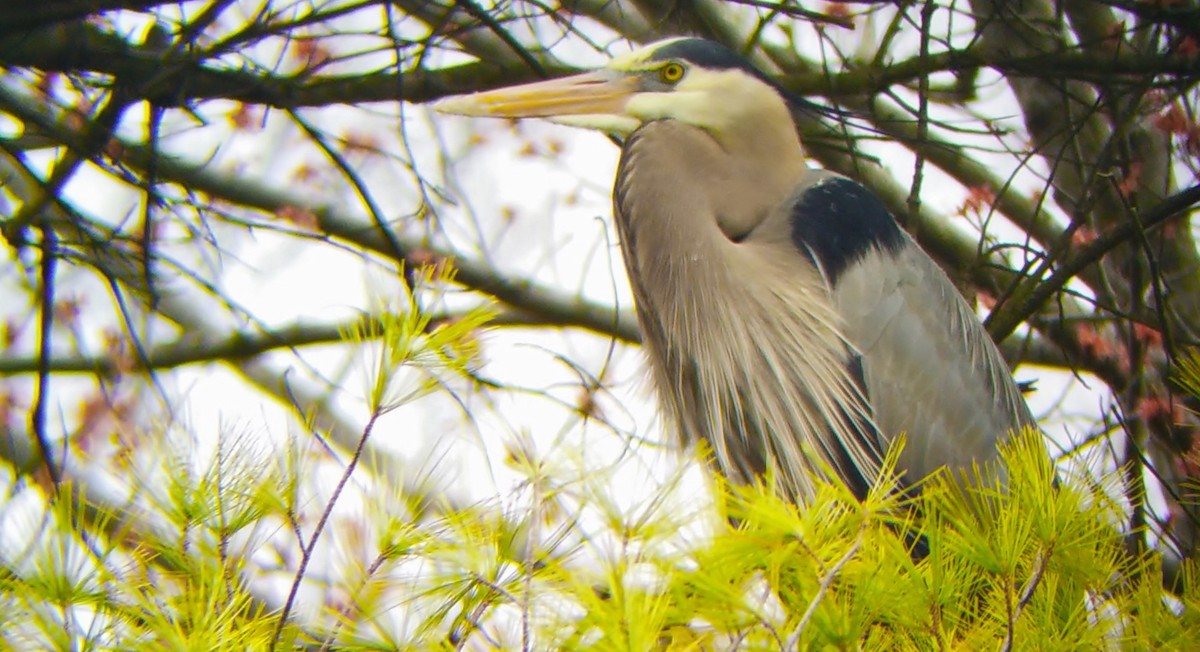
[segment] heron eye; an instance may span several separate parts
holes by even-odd
[[[684,76],[685,70],[684,66],[678,63],[671,62],[665,65],[659,69],[659,76],[662,81],[668,83],[676,83]]]

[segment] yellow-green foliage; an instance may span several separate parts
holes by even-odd
[[[131,515],[97,510],[87,505],[85,496],[64,484],[43,514],[42,530],[19,535],[27,541],[21,558],[6,560],[0,583],[0,649],[31,650],[200,650],[267,649],[275,628],[274,620],[251,595],[241,576],[246,562],[223,548],[229,536],[263,516],[259,501],[240,499],[256,491],[250,480],[271,480],[226,467],[233,474],[223,482],[216,463],[195,477],[185,472],[165,478],[168,503],[158,515],[160,531],[140,530]]]
[[[366,385],[370,388],[367,401],[373,414],[377,416],[415,399],[435,388],[438,382],[434,376],[428,376],[404,390],[396,387],[398,374],[406,368],[430,372],[444,371],[465,375],[478,355],[478,343],[475,332],[489,321],[493,313],[486,309],[474,310],[454,320],[433,326],[429,306],[422,306],[416,295],[410,290],[405,296],[405,304],[398,310],[385,310],[378,321],[362,321],[345,334],[345,339],[374,348]],[[440,286],[454,281],[455,271],[449,264],[415,268],[412,281],[418,286]]]
[[[684,559],[656,559],[660,578],[650,589],[622,585],[617,575],[602,594],[580,591],[587,610],[568,642],[571,649],[648,649],[646,641],[664,649],[852,649],[996,649],[1007,642],[1014,649],[1189,649],[1200,636],[1197,584],[1189,579],[1187,592],[1176,599],[1165,599],[1154,558],[1131,558],[1112,522],[1113,508],[1101,492],[1087,493],[1071,487],[1052,488],[1052,471],[1037,433],[1018,438],[1003,454],[1009,478],[1004,488],[985,482],[969,490],[943,476],[932,480],[911,502],[879,489],[860,505],[841,487],[824,484],[810,506],[797,509],[761,487],[726,489],[727,514],[738,523]],[[920,531],[929,555],[915,562],[909,549]]]
[[[1175,379],[1186,391],[1194,396],[1200,396],[1200,353],[1195,349],[1190,349],[1180,357],[1179,365],[1175,375]]]
[[[563,477],[570,464],[546,464],[531,451],[513,455],[510,466],[528,480],[519,507],[482,505],[431,513],[421,498],[361,472],[318,500],[311,485],[315,476],[337,477],[354,462],[331,462],[320,445],[271,452],[248,436],[223,440],[210,460],[173,441],[124,509],[100,509],[66,485],[49,501],[6,501],[0,580],[0,647],[19,649],[222,650],[359,649],[704,650],[729,649],[996,650],[1193,649],[1200,637],[1200,585],[1186,566],[1181,594],[1164,593],[1156,556],[1131,554],[1114,523],[1124,522],[1103,481],[1086,488],[1056,483],[1039,434],[1026,432],[1003,451],[1003,482],[986,469],[965,482],[945,476],[929,479],[916,495],[901,495],[885,480],[861,503],[843,486],[823,481],[809,505],[798,507],[777,498],[767,486],[714,488],[716,509],[694,491],[680,502],[681,482],[671,481],[631,510],[613,497],[622,492],[575,453],[576,477]],[[348,335],[371,346],[368,404],[372,418],[432,388],[441,374],[470,374],[475,329],[487,321],[485,312],[433,329],[411,304]],[[296,584],[297,559],[315,533],[317,561]],[[281,626],[283,602],[293,584],[302,594]],[[420,280],[429,285],[446,278],[425,269]],[[928,552],[914,561],[914,546]]]
[[[24,572],[0,575],[0,622],[6,643],[16,649],[75,648],[143,650],[270,649],[297,649],[337,637],[340,649],[454,649],[466,639],[479,649],[518,649],[527,635],[533,649],[613,650],[806,649],[997,649],[1008,640],[1014,650],[1189,649],[1200,634],[1200,589],[1189,571],[1184,594],[1166,598],[1154,557],[1129,557],[1102,492],[1052,486],[1052,473],[1036,433],[1018,439],[1005,453],[1008,483],[966,489],[942,476],[926,484],[917,498],[903,498],[881,486],[860,504],[843,487],[826,483],[805,509],[780,500],[767,487],[724,487],[719,491],[730,525],[690,550],[668,551],[650,544],[667,536],[652,518],[621,522],[621,545],[583,564],[578,560],[582,548],[530,551],[528,525],[484,509],[453,512],[424,524],[388,519],[343,588],[352,604],[328,605],[322,618],[295,621],[276,640],[277,615],[250,592],[244,560],[221,547],[235,532],[273,509],[260,481],[279,487],[287,481],[228,467],[195,475],[177,473],[178,487],[166,491],[174,536],[140,538],[116,525],[89,542],[92,552],[84,553],[80,542],[38,552]],[[61,500],[48,516],[48,528],[66,529],[81,518]],[[393,608],[411,611],[403,635],[389,634],[381,624]],[[80,618],[82,608],[95,624],[88,637],[62,624],[64,612]],[[388,573],[400,564],[421,563],[406,581]],[[919,533],[930,554],[915,562],[910,550]]]

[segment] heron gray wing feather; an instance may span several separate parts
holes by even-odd
[[[866,389],[878,429],[888,441],[904,433],[908,439],[900,463],[915,481],[943,464],[961,467],[996,456],[996,443],[1012,429],[1034,422],[1007,367],[979,320],[938,265],[903,232],[880,200],[855,181],[826,172],[814,171],[799,185],[792,209],[792,241],[818,268],[828,284],[848,342],[861,355]]]
[[[943,464],[963,468],[974,462],[995,458],[997,442],[1007,437],[1011,430],[1034,422],[1006,365],[981,323],[940,267],[908,238],[905,246],[895,251],[873,250],[847,269],[833,289],[834,301],[844,319],[847,337],[863,356],[866,379],[879,428],[889,440],[904,432],[907,438],[900,464],[917,480]]]

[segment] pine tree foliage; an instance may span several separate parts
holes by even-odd
[[[290,611],[286,625],[253,589],[264,581],[246,563],[268,549],[272,530],[296,528],[297,537],[313,534],[312,510],[277,497],[312,468],[265,467],[246,440],[235,442],[205,470],[193,471],[178,458],[164,467],[161,513],[171,515],[157,538],[127,538],[121,514],[89,513],[80,500],[57,499],[19,562],[10,556],[0,583],[3,641],[12,649],[341,649],[775,650],[780,649],[1187,649],[1200,630],[1200,588],[1189,566],[1177,594],[1163,591],[1155,554],[1129,555],[1109,487],[1057,482],[1038,433],[1029,432],[1005,449],[1002,482],[987,468],[968,481],[939,475],[908,497],[883,482],[860,504],[844,486],[824,480],[811,504],[800,508],[777,497],[769,485],[715,488],[720,515],[711,534],[681,540],[669,500],[651,500],[641,513],[617,513],[597,493],[584,501],[601,514],[602,527],[584,528],[576,516],[554,510],[555,494],[579,490],[529,463],[530,480],[543,486],[540,502],[504,516],[493,508],[458,510],[430,520],[415,519],[401,496],[360,495],[362,519],[325,531],[326,553],[340,558],[317,575],[295,580],[302,593],[320,597]],[[78,519],[87,519],[110,535],[86,541],[76,538]],[[431,350],[393,333],[385,340],[437,358]],[[340,517],[333,498],[317,512],[332,523]]]

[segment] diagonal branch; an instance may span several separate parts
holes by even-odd
[[[1200,202],[1200,184],[1172,195],[1145,213],[1140,224],[1130,221],[1123,222],[1115,225],[1105,233],[1058,264],[1055,273],[1044,282],[1032,277],[1014,292],[1011,300],[990,315],[986,323],[989,331],[995,339],[1004,339],[1023,321],[1035,314],[1057,292],[1089,266],[1098,262],[1107,254],[1122,245],[1126,244],[1141,230],[1149,232],[1174,219],[1188,217],[1193,206]]]

